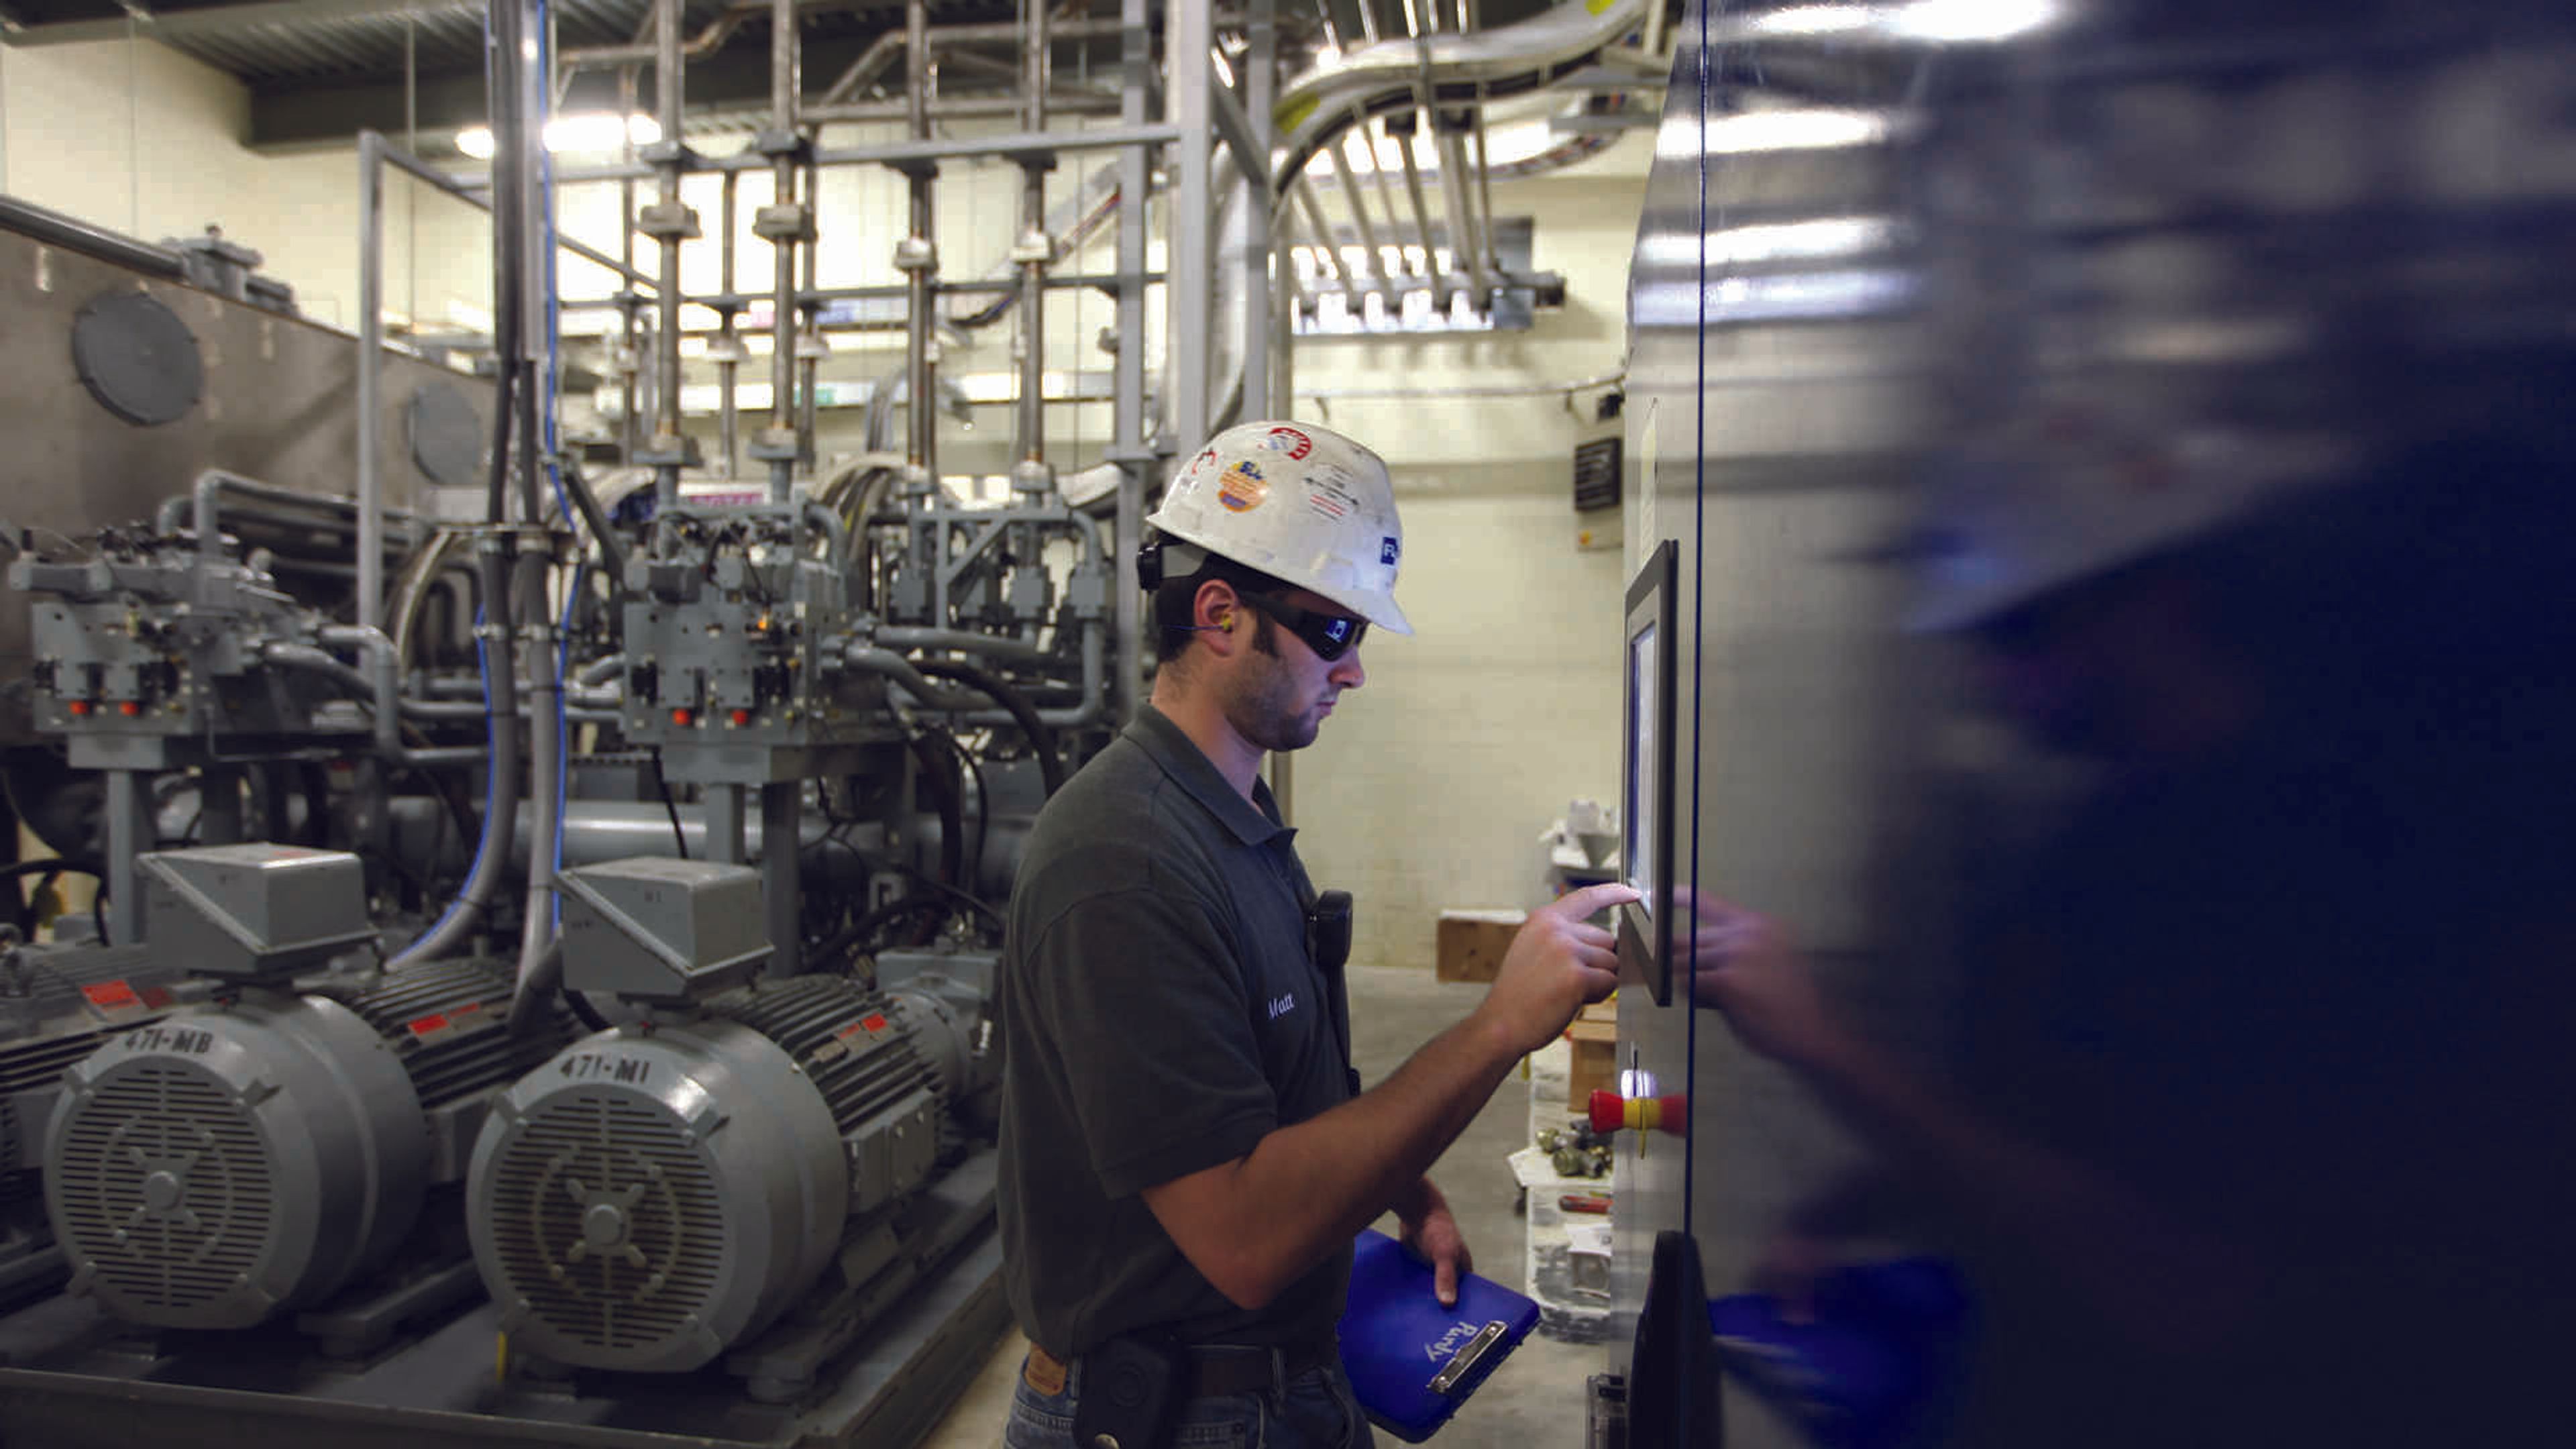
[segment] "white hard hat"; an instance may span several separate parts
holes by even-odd
[[[1384,629],[1409,636],[1413,631],[1393,595],[1402,549],[1402,533],[1387,469],[1379,456],[1345,436],[1307,423],[1251,422],[1230,428],[1212,438],[1168,486],[1161,507],[1146,521],[1163,533],[1316,593]]]
[[[2331,480],[2346,461],[2346,449],[2330,440],[2200,430],[2155,437],[2058,418],[2044,436],[1952,459],[1931,483],[1924,527],[1911,553],[1918,567],[1917,593],[1904,621],[1910,630],[1929,632],[1972,627],[2063,587],[2100,576],[2217,533],[2284,499]]]

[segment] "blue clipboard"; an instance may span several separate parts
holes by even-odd
[[[1459,1406],[1528,1335],[1541,1316],[1535,1301],[1480,1276],[1462,1275],[1456,1307],[1442,1307],[1435,1294],[1433,1270],[1385,1234],[1366,1229],[1358,1236],[1348,1298],[1338,1329],[1344,1369],[1371,1422],[1408,1443],[1421,1443],[1447,1422]]]

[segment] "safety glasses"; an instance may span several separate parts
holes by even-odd
[[[1238,598],[1283,626],[1299,638],[1324,662],[1336,661],[1362,641],[1369,627],[1365,620],[1304,609],[1267,595],[1237,590]]]

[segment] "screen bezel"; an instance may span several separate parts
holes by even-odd
[[[1647,899],[1616,907],[1621,981],[1644,981],[1658,1006],[1671,1005],[1671,956],[1674,853],[1678,651],[1676,635],[1677,546],[1670,538],[1659,542],[1627,590],[1621,644],[1624,735],[1619,748],[1622,761],[1622,880],[1628,879],[1633,865],[1625,843],[1636,836],[1635,803],[1650,799],[1654,816],[1646,825],[1651,875],[1638,883]],[[1634,651],[1639,634],[1651,627],[1658,642],[1650,665],[1654,697],[1653,740],[1646,760],[1633,759],[1638,707]]]

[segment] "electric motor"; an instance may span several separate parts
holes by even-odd
[[[514,985],[503,970],[470,961],[322,977],[299,995],[285,975],[365,926],[362,876],[354,856],[242,845],[147,856],[157,913],[166,895],[224,921],[221,944],[203,944],[207,931],[155,930],[156,948],[178,943],[208,973],[231,977],[234,1000],[182,1010],[122,1034],[70,1069],[46,1139],[45,1188],[49,1217],[73,1267],[72,1291],[92,1293],[110,1315],[163,1328],[238,1329],[323,1300],[387,1260],[414,1224],[436,1171],[432,1113],[508,1082],[571,1035],[556,1015],[515,1036],[506,1024]]]
[[[894,1202],[929,1178],[938,1159],[942,1081],[915,1041],[915,1006],[836,977],[811,976],[732,991],[707,1002],[694,1019],[625,1026],[579,1042],[502,1095],[476,1145],[468,1186],[469,1226],[478,1265],[515,1346],[568,1365],[635,1371],[693,1370],[767,1326],[820,1279],[852,1218]]]

